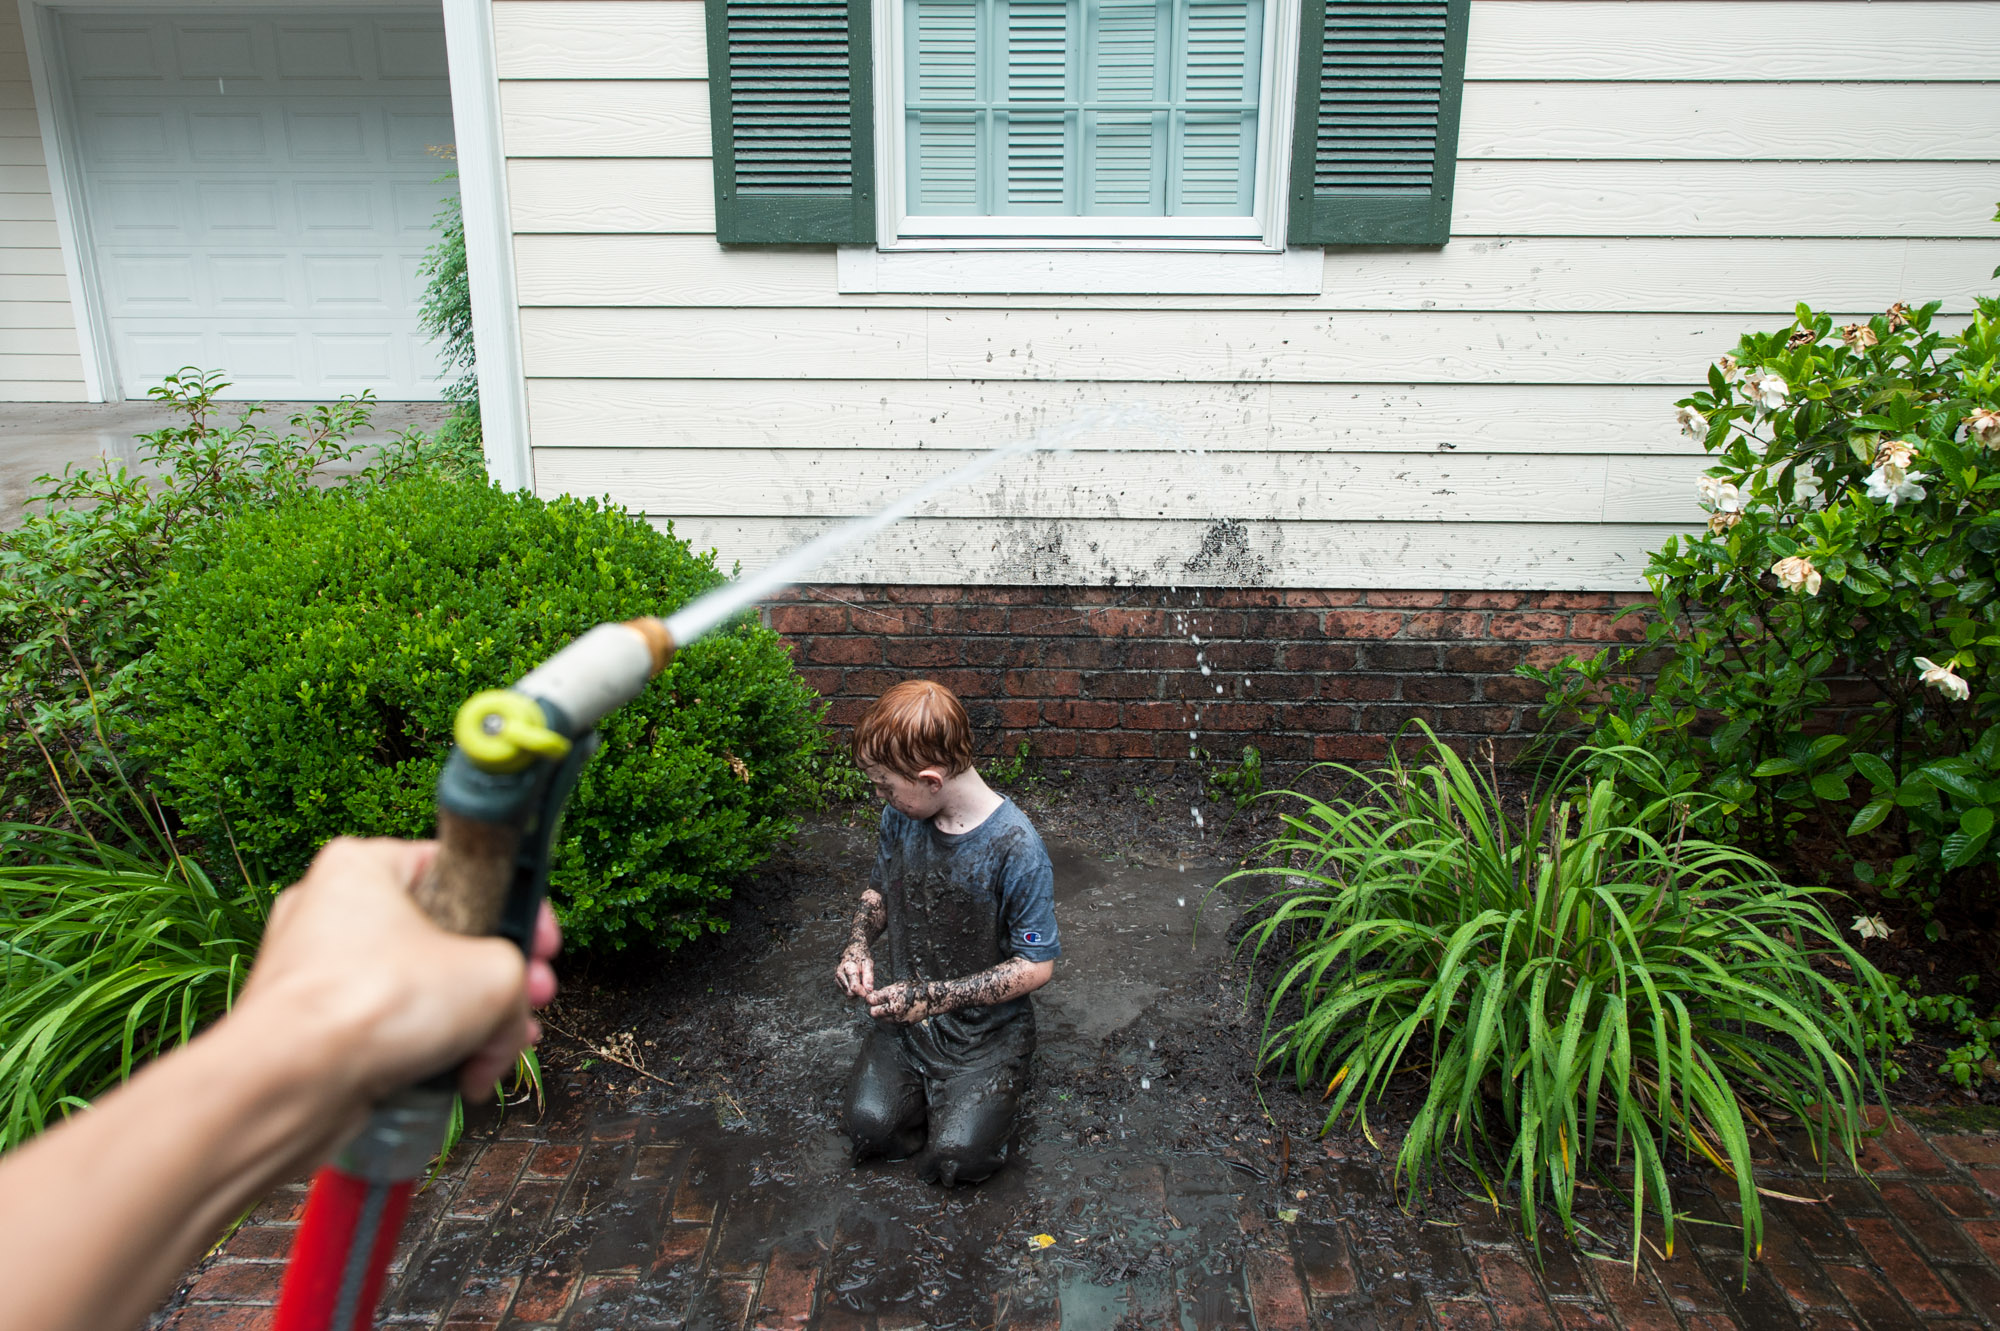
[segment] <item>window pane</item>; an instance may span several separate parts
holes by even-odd
[[[1263,0],[904,0],[908,209],[915,216],[1248,216],[1253,212],[1261,75]]]

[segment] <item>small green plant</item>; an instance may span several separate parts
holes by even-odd
[[[0,687],[8,706],[0,731],[0,816],[22,819],[58,816],[63,789],[89,791],[107,782],[114,753],[134,705],[133,670],[156,638],[156,593],[172,552],[192,549],[217,519],[246,508],[272,505],[322,483],[328,469],[352,461],[358,451],[348,438],[368,425],[373,400],[365,394],[291,417],[289,432],[269,427],[258,404],[241,405],[227,422],[217,395],[229,386],[220,374],[189,367],[148,392],[180,420],[140,439],[144,475],[111,460],[40,479],[49,487],[19,529],[0,534]]]
[[[507,685],[595,623],[668,613],[723,580],[713,561],[639,518],[592,502],[506,493],[487,483],[422,475],[376,489],[307,493],[275,508],[240,512],[173,579],[159,600],[160,638],[142,673],[150,705],[134,727],[132,744],[189,828],[221,863],[236,854],[271,882],[295,877],[325,841],[341,833],[424,836],[432,829],[434,788],[459,703],[478,690]],[[775,634],[748,619],[686,647],[638,699],[603,721],[604,748],[582,775],[554,852],[551,893],[577,945],[674,944],[721,924],[714,904],[793,827],[792,811],[818,796],[819,708]]]
[[[1750,1144],[1771,1107],[1806,1127],[1819,1159],[1855,1156],[1866,1102],[1884,1094],[1869,1044],[1886,1023],[1890,987],[1827,915],[1825,890],[1785,886],[1756,858],[1688,835],[1685,796],[1633,803],[1610,775],[1585,771],[1592,761],[1656,766],[1640,750],[1582,754],[1511,821],[1493,785],[1427,731],[1430,761],[1369,774],[1336,767],[1363,794],[1331,803],[1299,796],[1263,866],[1245,872],[1282,880],[1244,944],[1280,963],[1269,997],[1262,1058],[1290,1068],[1302,1086],[1329,1098],[1328,1128],[1349,1112],[1367,1132],[1367,1112],[1401,1072],[1422,1074],[1422,1100],[1396,1159],[1412,1202],[1451,1157],[1465,1161],[1495,1199],[1511,1184],[1525,1233],[1536,1236],[1538,1214],[1552,1205],[1567,1235],[1576,1235],[1575,1190],[1590,1175],[1629,1191],[1635,1256],[1647,1212],[1657,1215],[1671,1254],[1678,1215],[1667,1170],[1671,1151],[1704,1158],[1733,1179],[1742,1210],[1745,1260],[1761,1245],[1761,1211]],[[1851,969],[1852,985],[1835,984],[1814,967],[1823,959]]]
[[[220,886],[162,836],[136,835],[105,808],[93,807],[81,821],[124,834],[133,848],[121,848],[108,837],[17,825],[0,828],[9,845],[9,861],[0,864],[0,1152],[21,1143],[58,1116],[81,1108],[132,1074],[141,1063],[190,1039],[229,1005],[245,978],[264,924],[269,895],[257,886]]]
[[[1257,747],[1245,745],[1239,763],[1214,769],[1208,776],[1208,784],[1212,795],[1219,800],[1228,799],[1239,813],[1245,810],[1265,792],[1265,784],[1261,752]]]
[[[451,169],[436,182],[454,184],[454,190],[444,200],[432,224],[437,237],[418,268],[426,286],[419,305],[419,323],[438,345],[442,372],[455,376],[444,388],[444,397],[454,408],[435,437],[435,446],[455,458],[480,457],[481,427],[472,308],[461,201],[455,187],[457,172]],[[449,146],[432,150],[449,161],[456,155]]]
[[[984,766],[983,776],[992,784],[1001,787],[1012,787],[1022,783],[1027,774],[1032,748],[1030,740],[1022,739],[1010,758],[996,760]]]
[[[1907,1044],[1913,1036],[1912,1023],[1920,1023],[1942,1029],[1964,1042],[1948,1050],[1937,1068],[1939,1075],[1967,1089],[1993,1074],[1995,1047],[2000,1045],[2000,1010],[1982,1018],[1973,998],[1980,986],[1980,976],[1973,974],[1962,977],[1955,992],[1924,994],[1917,979],[1899,981],[1889,977],[1895,991],[1892,1000],[1900,1025],[1900,1043]]]

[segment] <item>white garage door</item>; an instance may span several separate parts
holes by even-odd
[[[442,25],[438,12],[286,9],[280,14],[231,12],[68,14],[61,19],[62,55],[72,98],[89,231],[121,389],[132,398],[186,364],[227,372],[236,398],[322,398],[372,389],[383,400],[438,398],[438,365],[416,319],[422,284],[416,272],[447,184],[435,183],[449,165],[429,149],[453,142]]]

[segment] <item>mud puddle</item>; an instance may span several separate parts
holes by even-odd
[[[865,882],[876,835],[866,817],[815,826],[734,899],[731,933],[666,957],[595,963],[552,1014],[547,1137],[621,1138],[674,1155],[694,1194],[729,1199],[707,1269],[721,1272],[791,1251],[825,1262],[820,1305],[876,1317],[878,1326],[984,1327],[1059,1301],[1065,1329],[1248,1323],[1240,1267],[1246,1240],[1332,1213],[1317,1117],[1288,1086],[1254,1084],[1252,1056],[1262,1016],[1246,1010],[1231,932],[1251,888],[1217,884],[1234,863],[1185,855],[1186,847],[1107,854],[1051,836],[1063,954],[1055,980],[1036,996],[1040,1036],[1034,1082],[1007,1166],[983,1185],[946,1190],[917,1181],[909,1163],[852,1166],[839,1128],[840,1090],[868,1020],[862,1005],[839,994],[831,978],[852,904]],[[662,1308],[685,1298],[690,1328],[727,1321],[728,1309],[703,1312],[701,1291],[654,1283]],[[557,1237],[536,1256],[544,1262],[603,1239],[600,1226]],[[618,1212],[618,1186],[607,1177],[602,1222],[639,1230],[647,1220]],[[1378,1184],[1363,1203],[1400,1222]]]

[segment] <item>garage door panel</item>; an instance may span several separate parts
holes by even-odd
[[[261,82],[268,66],[260,49],[259,35],[249,21],[219,22],[211,21],[175,24],[174,45],[180,80],[209,80],[219,78],[253,82]]]
[[[64,15],[63,44],[82,133],[85,189],[122,387],[132,396],[188,363],[223,370],[240,396],[328,396],[369,388],[386,398],[436,398],[439,384],[437,360],[417,321],[423,286],[418,269],[448,184],[433,147],[453,141],[441,22],[434,14],[306,9],[268,15]]]

